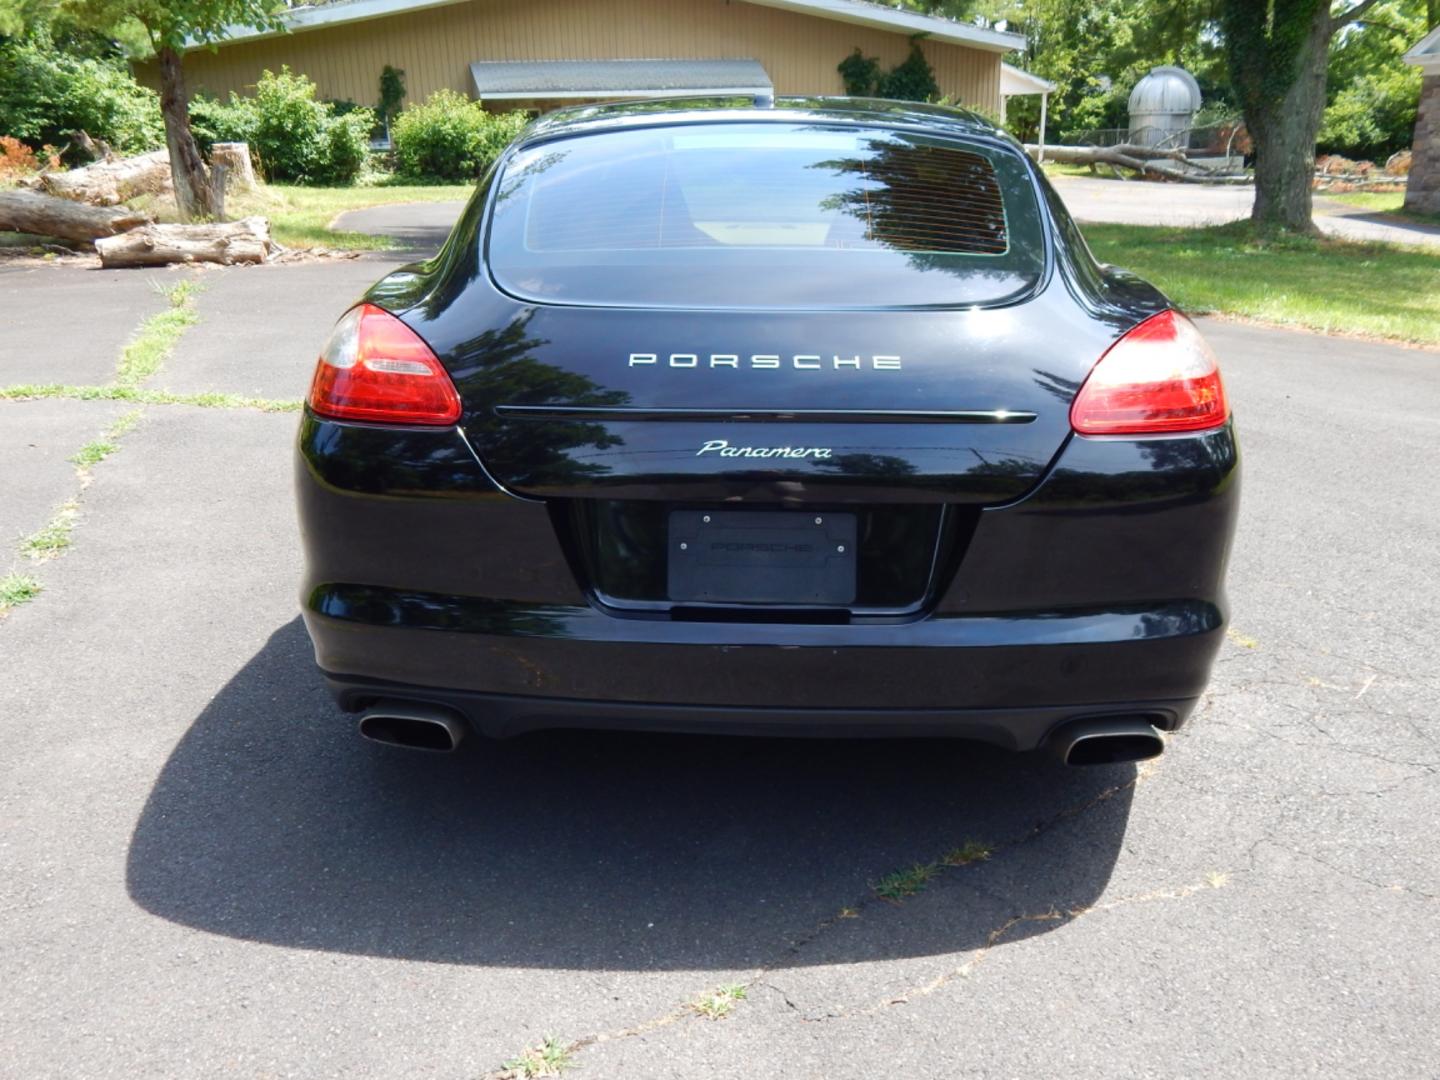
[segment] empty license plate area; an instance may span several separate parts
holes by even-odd
[[[843,606],[852,604],[856,596],[857,515],[853,514],[780,511],[722,511],[676,510],[669,514],[667,551],[669,599],[675,603],[716,603]]]

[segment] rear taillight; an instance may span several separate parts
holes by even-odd
[[[1200,431],[1224,425],[1230,413],[1216,357],[1192,323],[1180,313],[1168,309],[1140,323],[1111,346],[1095,366],[1071,406],[1071,426],[1082,435],[1142,435]]]
[[[362,304],[350,310],[336,325],[318,361],[309,396],[309,405],[316,414],[334,419],[425,425],[450,425],[461,418],[461,403],[450,377],[425,342],[398,318],[370,304]]]

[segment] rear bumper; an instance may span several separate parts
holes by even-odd
[[[339,704],[348,712],[358,712],[379,701],[436,704],[461,714],[475,731],[490,738],[506,738],[545,729],[579,729],[808,738],[899,738],[942,737],[984,742],[1016,752],[1040,748],[1050,733],[1067,721],[1092,717],[1140,716],[1161,730],[1178,730],[1196,704],[1195,699],[1121,703],[1108,707],[1053,706],[1000,709],[919,709],[793,708],[675,705],[477,693],[398,684],[374,680],[326,676],[327,685]]]
[[[545,727],[620,727],[684,731],[856,735],[953,735],[1022,750],[1035,747],[1055,724],[1077,717],[1144,713],[1159,727],[1173,730],[1183,722],[1204,686],[1223,623],[1219,609],[1204,602],[1153,608],[1022,617],[930,617],[898,624],[845,625],[697,623],[617,617],[587,606],[513,605],[351,586],[312,589],[305,614],[321,667],[343,708],[358,710],[377,700],[425,701],[455,707],[482,733],[500,737]]]
[[[1238,459],[1230,430],[1182,440],[1072,440],[1043,482],[1015,504],[987,508],[930,608],[915,616],[834,623],[718,622],[614,612],[590,597],[545,503],[513,497],[493,484],[456,430],[397,432],[307,418],[302,425],[296,487],[308,567],[301,604],[319,665],[344,708],[357,709],[387,697],[447,705],[465,714],[479,731],[502,736],[538,728],[572,726],[876,735],[956,735],[1023,750],[1036,746],[1055,724],[1078,717],[1144,714],[1164,729],[1179,727],[1203,690],[1224,630],[1224,568],[1238,500]]]

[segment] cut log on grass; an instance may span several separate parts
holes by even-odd
[[[1252,182],[1249,177],[1219,174],[1202,163],[1191,160],[1184,151],[1125,144],[1106,147],[1047,145],[1044,149],[1045,160],[1063,164],[1108,165],[1156,175],[1183,182],[1217,184],[1244,184]],[[1039,145],[1027,144],[1024,149],[1033,157],[1038,157]],[[1169,161],[1183,163],[1185,168],[1170,165]]]
[[[123,207],[99,207],[29,191],[0,191],[0,231],[11,231],[86,243],[123,233],[149,221],[146,214]]]
[[[49,194],[101,206],[113,206],[140,194],[159,194],[171,184],[170,167],[167,152],[162,150],[139,156],[112,161],[100,161],[83,167],[62,172],[41,174],[36,186]]]
[[[173,225],[161,224],[149,225],[95,242],[102,264],[106,268],[154,266],[176,263],[210,262],[227,265],[264,263],[276,247],[270,236],[268,221],[262,217],[250,217],[237,222],[210,224]]]

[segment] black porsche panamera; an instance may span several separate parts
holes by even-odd
[[[486,175],[438,257],[388,275],[339,321],[319,360],[299,433],[297,488],[307,565],[302,604],[319,665],[338,700],[372,739],[423,748],[452,749],[468,729],[497,737],[552,726],[791,734],[954,735],[1024,751],[1045,746],[1070,763],[1131,760],[1156,755],[1201,695],[1224,628],[1224,570],[1238,504],[1238,447],[1215,358],[1193,325],[1147,282],[1096,261],[1043,175],[1013,140],[976,115],[946,108],[847,99],[677,100],[564,110],[533,123]]]

